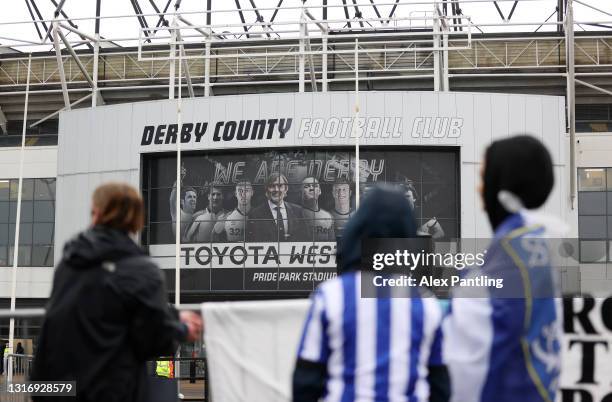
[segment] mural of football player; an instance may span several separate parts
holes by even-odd
[[[204,210],[196,212],[197,200],[197,192],[195,188],[191,187],[186,187],[181,190],[181,197],[180,201],[181,211],[180,222],[181,232],[181,242],[185,242],[187,239],[187,234],[192,224],[194,219],[205,212]],[[173,186],[170,197],[170,210],[172,222],[172,227],[173,235],[176,236],[176,182]]]
[[[227,212],[223,208],[223,200],[224,198],[222,188],[216,184],[211,184],[208,189],[208,205],[204,213],[195,218],[187,234],[187,240],[196,243],[210,242],[212,239],[212,235],[215,224],[226,216]]]
[[[445,233],[442,227],[436,217],[432,217],[417,229],[417,235],[425,236],[430,235],[434,239],[439,239],[444,237]],[[419,219],[421,215],[420,209],[416,204],[418,198],[418,194],[414,185],[412,182],[406,182],[399,185],[399,189],[404,193],[406,199],[412,207],[416,219]]]
[[[321,189],[319,181],[314,177],[306,177],[302,182],[302,205],[304,208],[304,215],[306,219],[305,224],[306,224],[309,237],[317,241],[335,241],[334,221],[332,215],[327,211],[319,207],[319,198],[321,194]]]
[[[334,201],[334,209],[330,212],[334,220],[334,230],[336,235],[340,235],[346,224],[354,212],[351,208],[351,192],[350,183],[347,181],[340,181],[333,184],[332,189],[332,194]]]
[[[227,215],[223,221],[219,221],[215,226],[213,236],[213,241],[217,241],[240,242],[245,240],[245,230],[246,220],[251,208],[251,200],[253,196],[253,189],[252,184],[248,181],[243,181],[236,184],[235,191],[235,196],[237,200],[237,207]]]

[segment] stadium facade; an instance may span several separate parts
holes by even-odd
[[[142,190],[147,204],[147,224],[141,240],[166,272],[171,291],[175,282],[174,205],[177,145],[181,143],[183,203],[189,187],[195,195],[192,216],[201,211],[196,224],[182,229],[181,300],[194,302],[216,298],[286,297],[306,295],[320,280],[335,272],[335,240],[355,205],[356,192],[362,196],[373,183],[386,182],[411,191],[420,225],[446,238],[485,238],[491,235],[476,190],[483,151],[493,139],[527,132],[541,139],[552,153],[557,185],[545,208],[572,226],[580,268],[564,277],[576,290],[612,288],[612,97],[612,32],[601,26],[575,33],[570,8],[557,1],[557,22],[542,22],[547,32],[532,32],[540,23],[519,33],[485,32],[450,2],[424,5],[430,12],[419,14],[389,3],[390,14],[365,16],[365,3],[355,17],[328,18],[327,7],[279,7],[296,12],[296,17],[280,21],[257,19],[257,23],[215,24],[215,13],[209,12],[203,26],[190,23],[198,13],[167,13],[156,37],[148,25],[123,40],[100,39],[99,26],[91,35],[78,30],[66,16],[46,23],[60,52],[41,51],[43,43],[21,50],[19,46],[3,46],[0,58],[0,145],[0,296],[8,306],[11,289],[18,177],[24,173],[16,290],[19,306],[41,306],[50,293],[54,265],[66,240],[88,224],[91,192],[98,184],[110,180],[128,181]],[[237,206],[246,190],[251,211],[265,204],[265,179],[274,171],[287,177],[286,202],[316,207],[282,231],[285,238],[265,237],[265,218],[249,220]],[[23,172],[20,163],[24,108],[27,112]],[[215,187],[220,194],[216,211],[207,211]],[[315,199],[305,193],[307,185],[316,182]],[[61,42],[70,30],[82,39]],[[329,4],[329,10],[347,11],[345,6]],[[359,163],[355,163],[355,144],[360,146]],[[242,16],[258,9],[235,9]]]

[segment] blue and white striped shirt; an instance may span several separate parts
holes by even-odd
[[[436,298],[360,298],[362,272],[348,272],[324,283],[317,289],[312,298],[313,302],[307,318],[297,356],[303,360],[326,364],[328,376],[324,401],[329,402],[375,401],[404,402],[428,401],[429,387],[427,381],[428,365],[441,365],[441,326],[442,310]]]

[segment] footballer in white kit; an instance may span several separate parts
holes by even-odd
[[[317,179],[313,177],[307,177],[302,182],[302,202],[304,209],[304,215],[306,219],[305,223],[307,226],[309,240],[312,239],[315,241],[335,241],[334,221],[332,215],[327,211],[319,207],[318,200],[321,194],[321,190],[320,185]]]
[[[210,242],[212,240],[213,230],[217,222],[223,220],[228,213],[223,208],[223,193],[221,188],[211,185],[208,196],[208,206],[205,211],[195,219],[187,235],[187,240],[196,243]]]
[[[247,181],[237,183],[235,190],[235,194],[237,201],[237,207],[227,215],[223,221],[217,222],[214,228],[213,239],[215,241],[240,242],[245,240],[245,228],[247,216],[251,208],[251,201],[253,194],[253,189],[251,183]]]

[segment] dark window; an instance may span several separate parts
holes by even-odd
[[[578,172],[579,191],[578,196],[578,213],[580,245],[580,262],[597,262],[612,261],[612,247],[607,246],[612,244],[612,183],[611,179],[612,173],[612,168],[580,168]]]
[[[19,266],[53,266],[54,231],[55,203],[55,178],[42,178],[40,179],[23,179],[21,195],[20,226],[18,261]],[[12,255],[14,246],[19,188],[19,180],[15,179],[0,180],[0,267],[12,265]]]

